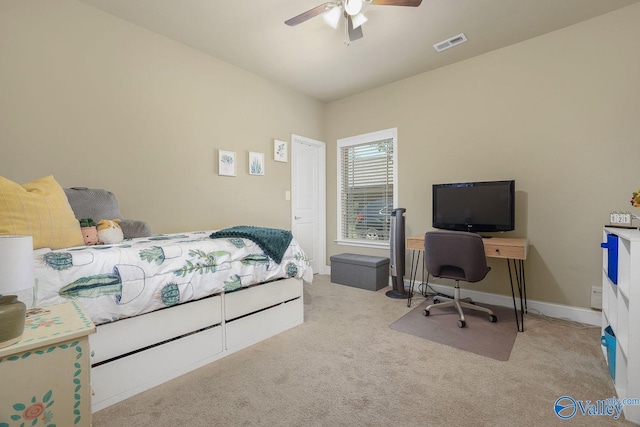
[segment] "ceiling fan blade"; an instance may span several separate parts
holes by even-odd
[[[350,41],[354,41],[362,38],[363,36],[363,31],[361,26],[358,27],[354,29],[353,24],[352,18],[349,14],[348,17],[348,36]]]
[[[382,5],[401,6],[405,6],[416,7],[420,6],[422,0],[370,0],[370,3],[376,5]]]
[[[335,2],[327,2],[323,4],[307,11],[301,14],[287,20],[284,24],[291,26],[295,26],[321,14],[322,14],[336,6]]]

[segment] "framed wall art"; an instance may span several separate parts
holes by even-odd
[[[249,152],[249,175],[264,175],[265,169],[264,171],[265,162],[264,157],[264,153],[253,152]]]
[[[222,176],[236,176],[236,153],[234,152],[222,150],[218,150],[218,174]]]
[[[288,160],[288,151],[287,142],[278,140],[274,140],[274,160],[280,162],[287,162]]]

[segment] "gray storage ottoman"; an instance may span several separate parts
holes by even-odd
[[[388,286],[389,280],[389,258],[345,253],[330,257],[331,263],[331,282],[375,291]]]

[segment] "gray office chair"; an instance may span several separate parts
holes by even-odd
[[[438,294],[434,298],[434,304],[428,306],[424,312],[424,316],[429,316],[430,310],[436,307],[444,307],[455,306],[461,316],[457,323],[460,328],[466,327],[466,323],[462,307],[489,313],[489,322],[496,322],[497,318],[491,310],[460,299],[459,281],[474,283],[483,280],[491,268],[487,266],[483,242],[482,238],[477,234],[469,232],[447,231],[438,231],[436,232],[426,232],[425,237],[425,266],[428,274],[435,277],[455,280],[455,289],[453,298],[448,298]],[[435,303],[442,300],[447,302]]]

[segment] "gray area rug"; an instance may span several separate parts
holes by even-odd
[[[496,323],[489,322],[487,314],[473,310],[464,310],[467,327],[463,328],[457,327],[458,313],[454,307],[432,308],[428,317],[424,315],[424,309],[434,301],[430,298],[390,325],[392,329],[456,348],[501,361],[508,361],[510,356],[517,333],[514,309],[510,308],[483,304],[478,304],[491,309],[498,318]]]

